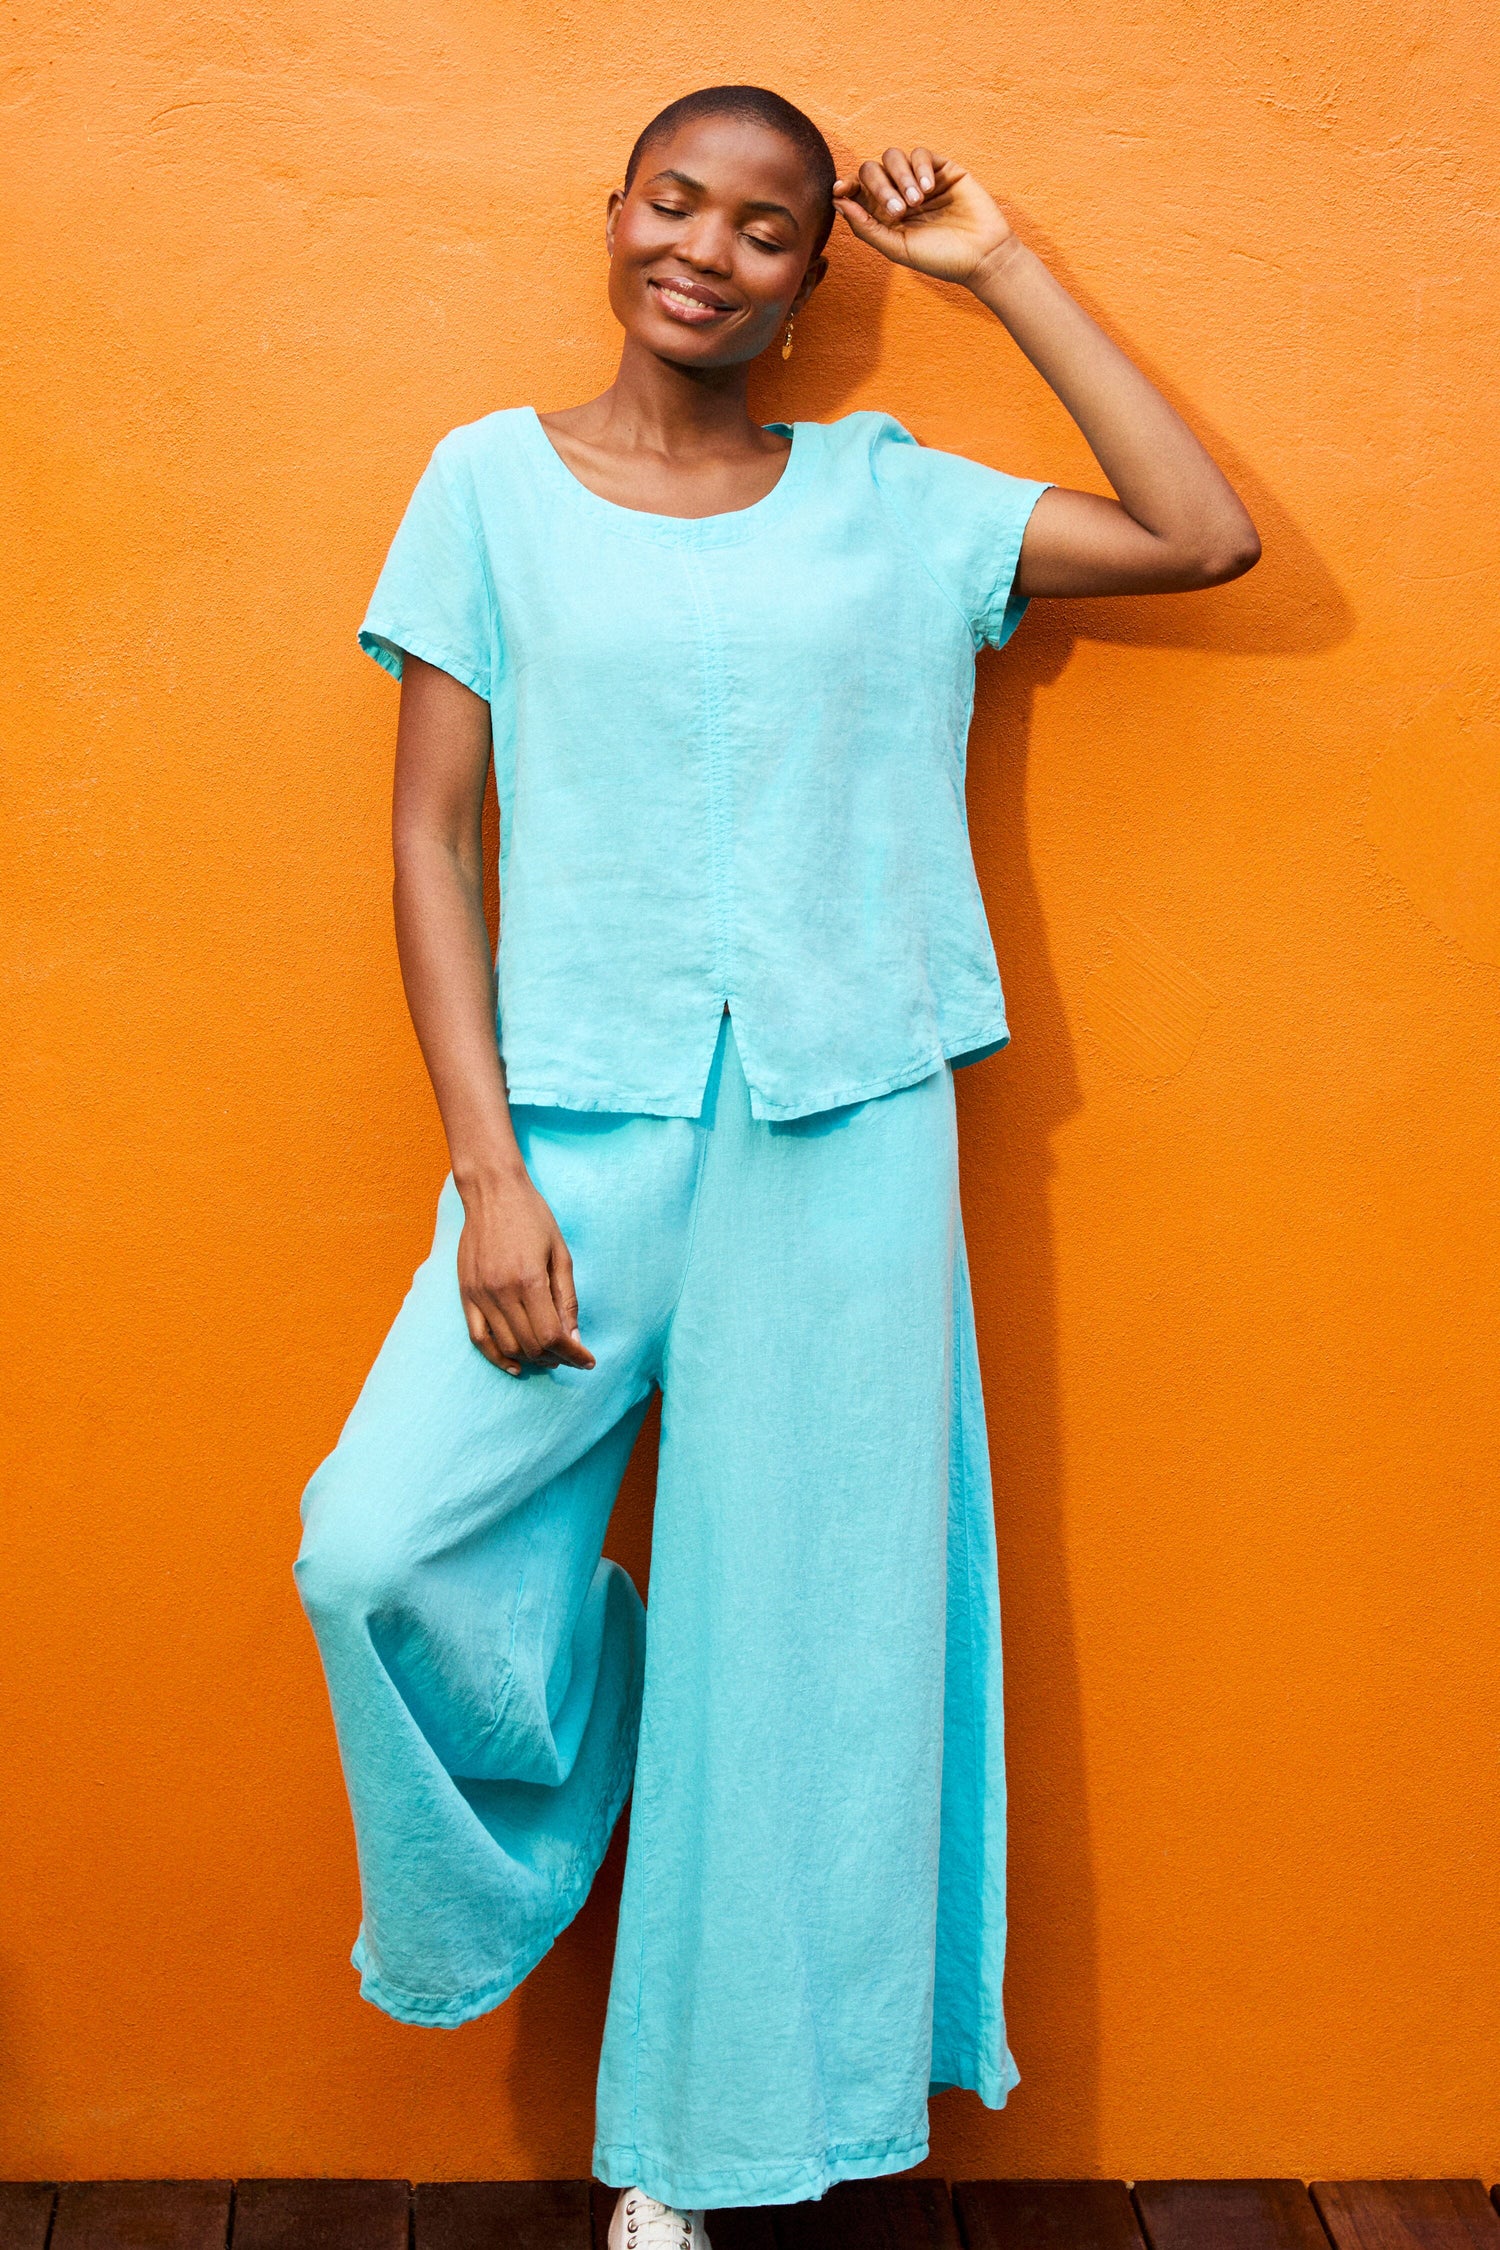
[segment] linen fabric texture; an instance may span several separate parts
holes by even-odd
[[[770,423],[792,442],[779,482],[752,507],[690,521],[622,508],[589,491],[564,464],[532,407],[499,410],[439,442],[403,517],[359,635],[364,648],[398,678],[405,651],[446,670],[490,703],[501,823],[500,1041],[514,1101],[690,1118],[699,1112],[723,1007],[730,1005],[755,1117],[786,1120],[883,1093],[992,1051],[1009,1039],[1004,997],[969,845],[963,785],[977,650],[1006,642],[1027,606],[1013,586],[1026,520],[1045,486],[918,443],[888,414],[860,411],[831,422]]]
[[[433,1242],[336,1445],[306,1488],[297,1581],[324,1660],[358,1840],[364,1918],[354,1957],[367,1998],[406,2022],[454,2025],[498,2005],[540,1959],[582,1903],[634,1778],[622,1903],[598,2078],[595,2174],[682,2208],[787,2202],[917,2163],[928,2150],[928,2091],[963,2085],[997,2108],[1018,2078],[1004,2030],[1005,1828],[1000,1621],[988,1454],[960,1214],[952,1072],[941,1066],[904,1090],[792,1122],[757,1119],[732,1019],[721,1011],[700,1114],[688,1119],[517,1105],[520,1149],[572,1249],[592,1369],[504,1375],[469,1342],[455,1271],[463,1210],[450,1176],[441,1190]],[[648,1607],[601,1547],[620,1476],[654,1387],[664,1400]]]

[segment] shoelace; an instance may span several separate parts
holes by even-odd
[[[637,2190],[628,2193],[625,2203],[625,2232],[629,2250],[692,2250],[692,2222],[686,2214]]]

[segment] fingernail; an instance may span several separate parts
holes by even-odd
[[[906,191],[906,197],[908,202],[914,204],[920,200],[921,191],[917,186],[913,186]]]
[[[892,196],[888,201],[888,209],[893,213],[899,213],[903,208],[903,204],[899,198]]]

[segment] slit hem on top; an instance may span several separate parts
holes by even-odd
[[[772,1102],[755,1090],[741,1054],[751,1098],[751,1115],[759,1122],[787,1123],[872,1100],[915,1084],[950,1064],[956,1070],[982,1060],[1010,1043],[1010,1030],[1002,1018],[979,1031],[958,1035],[921,1059],[876,1079],[827,1090],[809,1098],[788,1102]],[[696,1095],[666,1095],[591,1089],[586,1092],[538,1082],[520,1069],[508,1082],[510,1104],[566,1109],[592,1113],[620,1113],[666,1117],[701,1115],[703,1088]]]

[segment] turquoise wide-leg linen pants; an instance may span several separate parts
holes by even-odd
[[[471,1345],[455,1279],[462,1208],[450,1177],[439,1199],[435,1237],[335,1448],[307,1485],[297,1579],[325,1667],[357,1837],[364,1917],[354,1955],[366,1997],[402,2021],[452,2026],[503,2002],[577,1911],[633,1788],[623,1897],[597,2091],[596,2175],[684,2208],[787,2202],[915,2163],[926,2153],[928,2091],[960,2084],[998,2108],[1017,2079],[1003,2023],[1005,1801],[996,1551],[979,1376],[960,1220],[952,1071],[945,1067],[897,1093],[787,1123],[754,1120],[727,1013],[700,1118],[516,1108],[522,1155],[571,1248],[592,1369],[505,1375]],[[654,1387],[664,1401],[648,1607],[600,1547],[631,1445]]]

